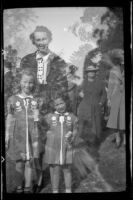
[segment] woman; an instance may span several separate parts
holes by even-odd
[[[107,96],[108,98],[108,106],[110,106],[110,113],[109,118],[107,123],[107,127],[113,129],[116,133],[116,144],[118,148],[120,145],[121,141],[122,131],[124,134],[125,126],[125,92],[124,75],[124,71],[122,68],[123,57],[122,54],[119,54],[120,50],[112,50],[109,54],[108,61],[112,67],[110,71],[110,73],[108,85],[108,92]],[[125,137],[124,139],[123,137],[123,141],[125,144]],[[124,137],[124,135],[122,136]]]
[[[34,71],[36,75],[38,84],[38,92],[39,96],[44,97],[46,100],[45,104],[47,105],[43,109],[44,114],[45,114],[51,111],[50,103],[53,98],[54,100],[54,96],[57,90],[58,91],[62,94],[62,93],[68,96],[67,93],[68,87],[68,83],[66,75],[66,69],[67,65],[65,61],[49,49],[49,45],[52,40],[52,33],[47,27],[43,26],[37,26],[33,33],[31,33],[30,38],[32,42],[35,46],[37,50],[33,53],[27,55],[22,58],[20,65],[21,68],[24,69],[27,67]]]
[[[101,136],[101,132],[102,126],[101,128],[102,111],[101,113],[102,106],[104,103],[106,99],[106,94],[104,82],[97,78],[96,74],[99,69],[98,67],[94,67],[94,63],[93,65],[88,66],[86,70],[86,73],[84,81],[83,80],[82,90],[79,95],[83,97],[78,109],[79,127],[79,136],[81,137],[90,144],[94,145],[97,140],[97,142],[100,140]]]

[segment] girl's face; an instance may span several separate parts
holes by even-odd
[[[27,95],[31,94],[34,86],[34,79],[31,75],[27,75],[25,73],[22,77],[20,84],[21,86],[21,91]]]
[[[55,100],[54,103],[55,110],[60,113],[64,113],[66,109],[66,104],[63,99],[59,98]]]

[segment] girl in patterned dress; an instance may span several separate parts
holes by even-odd
[[[39,155],[39,134],[38,130],[39,112],[39,99],[33,97],[35,96],[33,96],[35,89],[35,78],[33,73],[27,69],[23,71],[21,75],[20,86],[21,89],[19,93],[10,97],[8,101],[7,107],[8,113],[6,121],[6,141],[7,153],[11,161],[15,162],[16,167],[16,171],[19,175],[19,177],[17,181],[17,192],[19,193],[23,192],[23,185],[24,187],[24,191],[25,193],[30,192],[32,192],[32,186],[33,168],[36,167],[34,162],[35,158],[38,159]]]
[[[60,170],[62,170],[64,175],[66,191],[66,193],[71,193],[71,167],[73,160],[73,142],[75,137],[77,133],[77,120],[76,116],[72,113],[66,112],[66,104],[62,97],[59,97],[54,100],[54,104],[55,112],[53,113],[49,113],[49,114],[45,116],[45,120],[48,126],[47,137],[45,148],[45,152],[44,163],[45,163],[49,164],[50,168],[50,174],[52,186],[53,193],[58,193],[59,191],[59,186]]]

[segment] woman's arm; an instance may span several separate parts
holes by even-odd
[[[110,75],[108,85],[108,90],[107,97],[110,102],[111,98],[115,91],[117,84],[117,78],[115,74],[111,72],[110,71]]]
[[[102,105],[106,102],[107,96],[106,88],[104,87],[106,87],[104,82],[103,84],[102,82],[102,90],[101,99],[99,104]]]
[[[74,117],[73,124],[73,130],[71,142],[73,142],[77,135],[78,131],[78,119],[75,115]]]
[[[79,84],[77,91],[79,97],[80,96],[82,99],[84,97],[83,84],[83,82],[80,86]]]

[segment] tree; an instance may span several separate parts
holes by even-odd
[[[90,43],[94,42],[97,47],[100,47],[102,52],[105,52],[114,48],[123,48],[123,11],[121,7],[94,7],[90,9],[89,7],[84,9],[83,16],[80,17],[80,22],[75,22],[71,27],[70,25],[69,29],[75,36],[80,38],[80,40],[86,42],[86,43]]]
[[[92,50],[98,48],[98,40],[100,39],[100,35],[99,32],[104,32],[104,35],[105,37],[108,29],[108,25],[105,23],[102,24],[101,21],[102,16],[106,13],[108,9],[105,7],[100,7],[102,8],[97,7],[91,8],[89,7],[84,9],[83,16],[81,16],[79,22],[75,22],[72,26],[70,26],[68,30],[70,31],[83,42],[83,46],[82,44],[77,51],[73,53],[70,59],[72,63],[79,67],[79,68],[78,72],[81,78],[82,81],[83,77],[83,74],[84,62],[86,58]],[[98,29],[98,34],[94,36],[94,32]]]
[[[108,28],[106,31],[102,29],[101,30],[98,28],[94,30],[93,35],[94,38],[100,38],[97,41],[97,45],[100,46],[102,52],[107,52],[109,50],[117,48],[122,48],[123,50],[123,12],[122,8],[112,7],[110,9],[109,7],[105,14],[101,17],[101,24],[105,24]]]
[[[26,31],[30,29],[30,23],[32,23],[35,21],[36,17],[33,10],[29,8],[25,9],[12,9],[4,10],[3,20],[4,24],[3,28],[4,32],[4,48],[8,46],[8,45],[12,45],[13,48],[18,49],[16,50],[20,53],[24,49],[28,49],[29,41],[27,41]]]
[[[83,78],[83,70],[85,57],[88,52],[93,48],[90,44],[83,44],[85,45],[81,45],[77,51],[73,52],[73,53],[70,58],[70,62],[79,68],[78,69],[75,73],[77,73],[75,74],[81,78],[77,80],[77,84],[80,84]]]
[[[93,8],[88,7],[84,9],[83,16],[80,17],[79,21],[74,23],[73,25],[69,27],[69,31],[71,31],[77,38],[78,36],[80,40],[86,43],[93,43],[96,47],[96,43],[98,39],[98,38],[93,36],[93,34],[94,30],[98,28],[98,29],[102,30],[101,29],[107,30],[107,26],[105,24],[101,24],[101,20],[102,15],[106,13],[107,9],[106,7],[93,7]]]
[[[78,66],[80,61],[83,59],[87,51],[88,52],[91,48],[92,50],[92,46],[88,44],[85,44],[78,47],[80,48],[76,51],[74,51],[70,58],[70,61],[74,64]]]
[[[103,7],[99,8],[95,7],[90,9],[89,7],[84,9],[83,16],[80,17],[80,22],[75,22],[69,29],[72,33],[87,45],[88,44],[94,44],[93,48],[96,50],[97,47],[102,53],[103,53],[116,48],[120,48],[123,49],[123,12],[122,8],[114,7]],[[74,52],[74,53],[71,58],[71,60],[74,64],[78,66],[79,64],[83,67],[83,57],[89,60],[93,57],[90,58],[91,53],[93,50],[88,48],[88,52],[83,51],[82,47],[80,50],[79,48],[79,52]],[[106,76],[106,68],[108,72],[107,64],[102,63],[99,65],[100,71],[100,75],[102,78]],[[83,70],[81,74],[83,75]],[[81,51],[81,56],[80,54]]]

